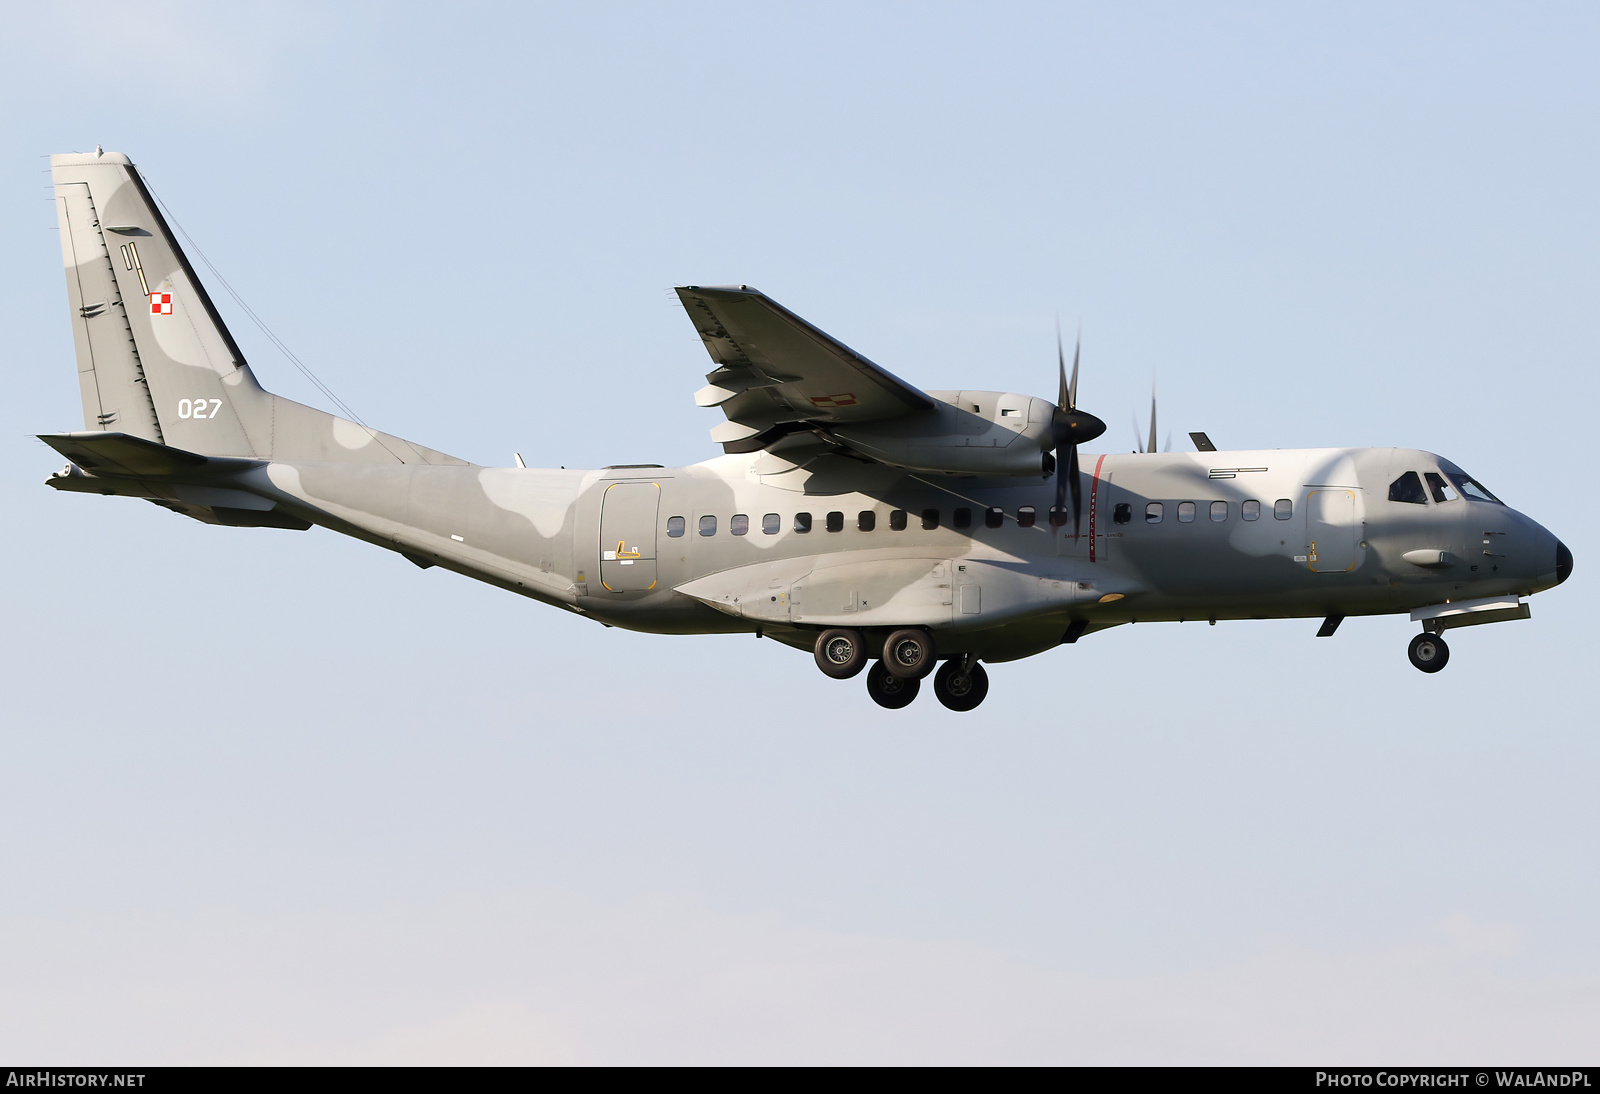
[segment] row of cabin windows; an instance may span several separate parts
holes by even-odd
[[[963,506],[952,511],[951,527],[966,530],[974,525],[974,511]],[[934,508],[920,510],[920,527],[925,530],[936,530],[941,524],[941,510]],[[752,520],[745,514],[734,514],[729,521],[729,533],[738,536],[748,535]],[[983,511],[984,527],[1001,528],[1007,514],[1002,507],[990,507]],[[858,531],[870,532],[876,529],[877,515],[874,510],[863,510],[856,515],[855,526]],[[843,532],[847,516],[841,510],[825,514],[824,527],[830,533]],[[889,528],[895,531],[907,530],[911,518],[907,510],[897,509],[889,512]],[[1031,505],[1018,508],[1015,520],[1019,527],[1033,527],[1037,522],[1037,509]],[[1260,518],[1263,503],[1255,500],[1240,502],[1240,517],[1251,522]],[[776,513],[767,513],[761,519],[762,534],[775,535],[782,529],[782,517]],[[1214,523],[1229,519],[1231,502],[1215,501],[1209,505],[1209,517]],[[801,535],[813,531],[812,513],[802,512],[794,515],[792,531]],[[1177,520],[1183,524],[1196,520],[1197,502],[1185,501],[1177,504]],[[1165,502],[1149,502],[1145,509],[1145,522],[1150,525],[1164,520]],[[719,519],[713,514],[698,518],[698,533],[705,537],[715,536]],[[685,535],[687,523],[683,516],[672,516],[667,519],[667,536],[675,538]],[[1132,521],[1132,505],[1120,502],[1113,509],[1114,524],[1125,525]],[[1279,498],[1273,505],[1275,519],[1288,520],[1293,516],[1293,501]],[[1051,526],[1065,525],[1068,515],[1066,508],[1053,506],[1047,511]]]
[[[876,530],[877,513],[871,509],[858,512],[855,519],[855,529],[865,532]],[[736,513],[729,519],[729,531],[734,535],[747,535],[751,529],[750,516]],[[824,526],[828,532],[843,532],[847,515],[841,511],[833,511],[824,515]],[[769,513],[761,518],[761,533],[774,536],[782,529],[781,514]],[[794,514],[792,531],[803,534],[813,531],[813,516],[808,511]],[[698,533],[709,538],[717,533],[718,517],[705,514],[698,519]],[[910,524],[907,510],[897,509],[889,513],[889,528],[898,531],[905,530]],[[688,526],[683,516],[671,516],[667,522],[667,535],[674,538],[683,536]],[[921,510],[920,521],[922,529],[938,529],[941,517],[938,509]],[[953,512],[953,526],[957,528],[972,527],[972,509],[960,508]],[[1003,519],[1003,510],[991,509],[986,517],[986,526],[999,527]]]
[[[934,508],[920,510],[916,518],[923,530],[934,530],[941,526],[941,510]],[[902,532],[909,527],[913,518],[907,510],[897,509],[888,513],[889,529]],[[873,510],[862,510],[855,515],[855,526],[858,531],[871,532],[877,527],[877,513]],[[974,515],[972,508],[956,508],[951,515],[951,526],[958,529],[973,527]],[[826,513],[823,520],[827,532],[843,532],[847,516],[842,510]],[[775,535],[782,529],[782,517],[775,512],[762,516],[761,528],[762,534]],[[792,532],[803,534],[812,532],[814,518],[810,512],[794,514]],[[736,513],[729,521],[729,531],[734,535],[747,535],[750,530],[750,516]],[[1005,518],[1005,511],[997,506],[984,510],[984,525],[990,528],[1001,527]],[[718,518],[713,515],[705,515],[698,519],[698,534],[709,537],[717,533]],[[667,535],[674,538],[683,536],[688,526],[683,516],[671,516],[667,522]],[[1016,516],[1020,525],[1029,526],[1035,523],[1035,508],[1023,507]]]
[[[1239,502],[1239,517],[1247,522],[1260,519],[1262,511],[1262,501],[1251,499]],[[1219,523],[1228,520],[1231,513],[1232,503],[1220,500],[1209,503],[1208,513],[1210,521]],[[1191,501],[1177,502],[1176,519],[1183,524],[1196,521],[1198,503]],[[1148,502],[1145,508],[1145,523],[1153,524],[1162,522],[1165,516],[1165,502]],[[1273,517],[1278,520],[1290,520],[1293,515],[1293,500],[1284,498],[1273,502]],[[1113,521],[1117,524],[1130,524],[1132,517],[1132,507],[1127,504],[1118,504],[1113,511]]]
[[[1472,500],[1503,504],[1478,482],[1462,473],[1446,473],[1449,483],[1440,473],[1426,472],[1420,478],[1416,471],[1407,471],[1392,483],[1389,490],[1389,501],[1425,505],[1430,495],[1435,503],[1443,503],[1463,497]],[[1425,478],[1427,486],[1425,491],[1423,483]]]

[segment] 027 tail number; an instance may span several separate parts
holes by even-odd
[[[178,417],[182,419],[204,419],[216,417],[222,404],[222,399],[208,399],[182,399],[178,401]]]

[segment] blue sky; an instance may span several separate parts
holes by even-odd
[[[1586,619],[1596,524],[1580,456],[1596,402],[1596,13],[1583,5],[696,5],[87,5],[10,12],[0,68],[12,108],[0,123],[14,391],[1,403],[5,727],[0,728],[0,1055],[47,1062],[412,1061],[1466,1062],[1581,1058],[1600,1023],[1596,763]],[[579,466],[708,459],[717,414],[691,405],[709,362],[669,289],[679,283],[752,283],[918,386],[1052,392],[1055,318],[1084,330],[1081,402],[1111,423],[1105,446],[1126,451],[1155,380],[1165,430],[1205,429],[1223,447],[1394,445],[1440,451],[1563,538],[1578,569],[1522,623],[1463,631],[1439,677],[1408,667],[1405,620],[1351,620],[1329,641],[1309,621],[1132,627],[993,671],[991,699],[971,716],[921,704],[889,715],[786,649],[745,637],[664,638],[609,631],[330,534],[209,528],[137,502],[56,495],[41,482],[61,461],[32,435],[80,426],[57,241],[41,156],[98,145],[127,153],[233,287],[347,404],[378,427],[481,463]],[[213,283],[223,313],[264,384],[318,406],[324,400]]]

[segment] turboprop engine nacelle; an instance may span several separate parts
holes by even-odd
[[[830,426],[828,432],[852,449],[879,462],[916,471],[963,475],[1039,476],[1046,471],[1046,453],[1051,446],[1050,426],[1054,405],[1047,400],[1019,394],[984,391],[937,391],[927,393],[940,402],[929,412],[867,424]]]

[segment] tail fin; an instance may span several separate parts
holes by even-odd
[[[119,432],[200,455],[310,462],[460,463],[464,462],[274,395],[261,389],[131,161],[125,155],[99,152],[51,156],[51,160],[86,429]]]

